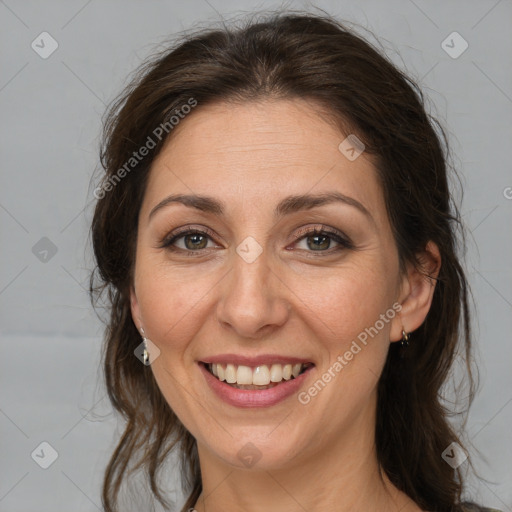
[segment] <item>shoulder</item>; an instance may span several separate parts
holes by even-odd
[[[461,510],[464,512],[503,512],[497,509],[483,507],[473,503],[466,502],[461,504]]]

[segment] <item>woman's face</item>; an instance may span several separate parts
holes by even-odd
[[[318,108],[301,100],[268,100],[261,103],[201,105],[178,125],[152,167],[139,218],[134,285],[132,292],[132,317],[160,352],[153,349],[151,369],[167,402],[198,442],[200,457],[241,467],[282,468],[336,449],[335,445],[349,441],[355,445],[375,428],[376,386],[391,342],[400,339],[402,324],[398,314],[403,282],[399,272],[398,257],[375,169],[365,153],[355,158],[344,135],[323,119]],[[260,383],[256,390],[219,380],[222,375],[230,381]],[[181,201],[170,201],[170,196],[187,196]]]

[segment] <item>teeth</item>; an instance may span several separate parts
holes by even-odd
[[[252,374],[252,384],[265,386],[270,384],[270,372],[267,366],[263,364],[263,366],[256,367]]]
[[[253,384],[253,373],[250,367],[239,365],[236,374],[236,382],[237,384],[241,384],[248,385]]]
[[[276,382],[281,382],[282,378],[283,368],[282,370],[282,365],[278,364],[273,364],[270,369],[270,378],[271,382],[278,383]]]
[[[220,380],[231,384],[242,385],[248,385],[267,386],[272,383],[278,383],[289,380],[298,377],[302,370],[311,365],[310,363],[304,364],[299,363],[295,364],[272,364],[271,366],[263,365],[253,368],[242,365],[237,366],[233,364],[219,364],[213,363],[208,365],[210,372]]]
[[[234,365],[229,363],[226,367],[225,374],[225,378],[227,383],[236,383],[237,381],[237,373]]]

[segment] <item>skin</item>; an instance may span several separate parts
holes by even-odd
[[[175,128],[170,139],[153,164],[139,217],[135,272],[131,296],[132,318],[161,352],[150,367],[166,400],[197,441],[204,489],[195,506],[196,510],[293,511],[418,511],[422,510],[380,473],[375,451],[374,432],[378,378],[384,365],[390,343],[402,339],[402,328],[411,333],[422,324],[429,310],[435,284],[411,267],[399,272],[398,255],[374,165],[365,153],[350,162],[337,147],[346,137],[322,116],[318,107],[303,100],[266,100],[258,103],[201,105]],[[238,408],[222,402],[209,388],[196,362],[214,354],[233,353],[250,355],[273,354],[302,357],[316,363],[301,391],[308,389],[348,348],[362,331],[373,324],[396,302],[403,308],[306,406],[293,396],[272,407]],[[337,191],[362,203],[372,218],[350,205],[336,202],[273,219],[274,206],[287,195],[312,194]],[[161,208],[149,219],[149,212],[169,194],[207,194],[225,203],[224,218],[176,203]],[[186,256],[195,248],[193,236],[175,241],[176,253],[161,247],[160,241],[178,228],[189,225],[195,228],[209,228],[215,236],[199,242],[198,256]],[[315,251],[315,237],[298,231],[322,226],[343,232],[356,248],[345,248],[332,239]],[[236,247],[251,235],[264,251],[250,264],[237,254]],[[436,277],[441,263],[437,247],[430,242],[422,256],[427,270]],[[249,442],[262,454],[257,463],[247,469],[236,454]]]

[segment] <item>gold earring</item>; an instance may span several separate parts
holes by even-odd
[[[402,333],[401,346],[406,347],[409,345],[410,334],[408,333],[403,329],[402,328]]]
[[[142,333],[144,346],[143,357],[143,361],[144,365],[148,366],[150,364],[149,357],[149,353],[147,349],[147,339],[143,327],[141,327],[141,331]]]

